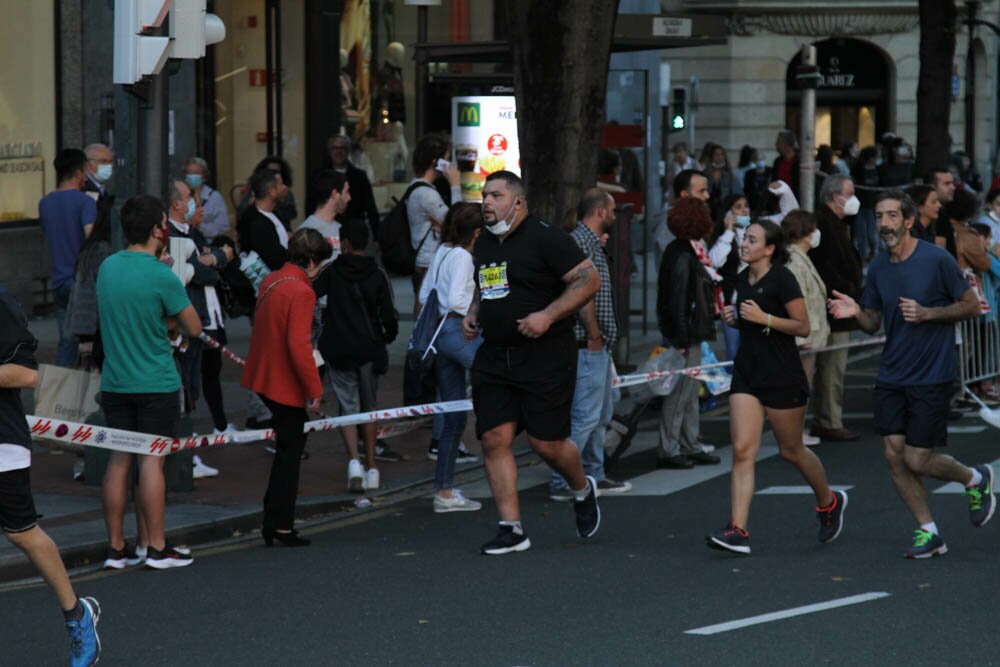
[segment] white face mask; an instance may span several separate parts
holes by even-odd
[[[844,214],[846,216],[856,215],[860,208],[860,201],[854,194],[848,199],[846,200],[843,206]]]
[[[814,231],[810,237],[810,247],[814,249],[820,245],[821,239],[821,232],[817,227]]]
[[[99,165],[95,175],[96,179],[102,183],[107,181],[111,178],[112,174],[112,165],[108,164]]]
[[[495,235],[500,236],[507,233],[511,227],[513,218],[516,217],[516,209],[517,199],[515,198],[514,202],[503,218],[498,220],[491,225],[486,225],[486,229]]]

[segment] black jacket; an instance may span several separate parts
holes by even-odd
[[[395,309],[392,289],[386,274],[377,265],[374,258],[343,253],[316,279],[314,287],[318,297],[327,296],[327,304],[323,316],[323,330],[318,343],[319,350],[325,360],[333,367],[340,370],[351,370],[370,362],[376,362],[376,371],[380,371],[380,361],[385,362],[386,345],[394,340],[398,333],[398,316]]]
[[[714,311],[714,285],[706,270],[695,253],[690,241],[675,239],[667,247],[662,258],[658,276],[657,308],[658,324],[662,335],[673,347],[686,348],[715,338]]]
[[[241,252],[248,253],[252,251],[256,252],[272,272],[281,268],[287,261],[287,250],[281,245],[278,234],[271,220],[258,211],[256,207],[251,205],[243,213],[240,217],[237,224],[237,230]]]
[[[171,220],[170,231],[170,237],[187,238],[193,241],[196,247],[194,252],[187,260],[194,269],[193,277],[186,287],[188,297],[199,316],[203,326],[210,324],[205,286],[215,286],[220,281],[220,272],[226,267],[226,256],[222,249],[212,246],[211,253],[216,258],[216,265],[212,267],[204,265],[197,259],[203,249],[209,245],[203,234],[197,228],[189,226],[187,234],[178,229]]]
[[[818,204],[816,213],[817,227],[821,233],[821,240],[818,247],[810,250],[808,254],[831,295],[834,289],[856,300],[860,299],[862,292],[862,265],[860,257],[849,236],[848,224],[836,216],[827,204]],[[839,320],[827,315],[833,332],[851,331],[858,328],[855,319]]]

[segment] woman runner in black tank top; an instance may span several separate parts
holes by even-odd
[[[808,336],[810,327],[806,306],[793,274],[784,266],[788,256],[782,228],[771,221],[756,221],[748,227],[740,248],[741,257],[749,266],[737,276],[736,305],[724,307],[723,317],[730,326],[739,324],[741,341],[735,360],[733,381],[729,400],[733,463],[731,482],[731,522],[705,539],[709,547],[746,554],[750,553],[748,518],[754,487],[754,465],[760,446],[765,417],[770,421],[782,458],[796,467],[815,494],[820,525],[819,540],[828,543],[839,535],[847,500],[845,492],[831,490],[822,463],[803,443],[802,437],[808,387],[795,344],[795,336]]]

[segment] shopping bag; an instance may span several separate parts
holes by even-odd
[[[732,376],[723,368],[716,368],[700,371],[694,377],[702,382],[704,387],[709,391],[711,395],[717,396],[730,390]],[[717,364],[718,360],[711,346],[706,342],[701,342],[701,364],[706,365]]]
[[[45,364],[40,364],[38,384],[35,390],[35,403],[34,414],[38,416],[78,423],[85,423],[88,416],[100,410],[97,399],[101,384],[101,377],[99,373]],[[76,451],[83,451],[80,447],[63,447]]]
[[[685,368],[685,357],[675,348],[668,348],[661,346],[656,346],[647,359],[636,372],[637,374],[654,373],[665,371],[676,371]],[[679,374],[671,374],[634,387],[629,389],[629,395],[636,403],[643,403],[649,401],[655,396],[665,396],[671,393],[679,377]]]

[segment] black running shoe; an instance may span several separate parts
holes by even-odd
[[[596,480],[590,475],[586,476],[589,486],[588,495],[581,501],[574,501],[574,507],[578,536],[582,538],[590,538],[596,533],[600,525],[601,515],[597,497],[598,489]]]
[[[977,486],[964,490],[969,501],[970,519],[973,526],[980,527],[986,524],[993,516],[996,506],[996,499],[993,492],[994,473],[991,464],[981,464],[974,467],[983,476],[981,481]]]
[[[848,498],[846,492],[842,491],[833,491],[834,501],[828,508],[816,508],[817,515],[820,525],[818,538],[821,543],[827,543],[831,542],[837,538],[842,530],[845,510],[848,503]]]
[[[721,550],[726,550],[747,555],[751,554],[750,539],[749,533],[730,522],[724,529],[721,529],[706,537],[706,543],[709,547]]]
[[[514,552],[524,551],[530,548],[531,544],[525,533],[518,534],[514,532],[513,526],[504,525],[500,525],[497,535],[490,541],[485,544],[481,547],[481,553],[485,555],[501,555]]]
[[[158,550],[150,546],[147,552],[147,556],[145,560],[145,567],[151,569],[166,569],[189,566],[193,561],[193,557],[189,554],[184,554],[178,551],[171,545],[166,543],[163,550]]]
[[[104,563],[104,569],[124,569],[125,567],[132,566],[139,564],[141,560],[136,554],[135,549],[126,542],[121,550],[117,550],[110,546],[107,547]]]

